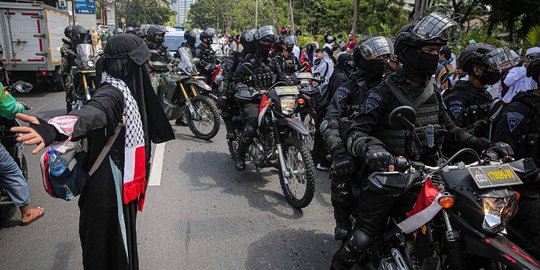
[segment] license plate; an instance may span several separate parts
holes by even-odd
[[[307,72],[302,72],[298,74],[297,78],[300,79],[311,79],[315,77],[311,74],[312,73]]]
[[[503,165],[489,166],[473,167],[467,168],[470,174],[477,185],[479,189],[491,188],[498,187],[516,185],[524,184],[523,183],[513,170],[510,165],[506,164],[501,164]]]
[[[276,94],[279,95],[298,95],[299,93],[299,91],[297,87],[295,86],[283,86],[281,87],[275,87]]]

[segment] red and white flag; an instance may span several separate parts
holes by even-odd
[[[434,186],[435,185],[427,178],[422,189],[412,210],[407,213],[407,219],[398,224],[398,227],[405,233],[410,233],[415,231],[423,225],[427,223],[434,218],[437,214],[443,207],[437,202],[442,196],[438,188]]]

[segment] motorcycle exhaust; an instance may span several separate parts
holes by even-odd
[[[399,270],[409,270],[406,261],[399,250],[396,248],[392,248],[391,251],[392,256],[394,259],[395,263],[396,263]]]

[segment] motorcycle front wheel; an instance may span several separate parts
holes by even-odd
[[[287,170],[287,184],[285,181],[284,175],[279,165],[280,171],[280,184],[287,201],[291,205],[296,208],[303,208],[310,204],[313,198],[315,190],[315,168],[310,151],[303,142],[297,138],[289,137],[282,143],[285,162],[285,166]]]
[[[203,95],[199,95],[190,100],[195,111],[195,115],[192,114],[189,109],[186,109],[186,117],[187,123],[190,129],[195,136],[200,139],[209,140],[216,136],[219,130],[220,126],[220,116],[219,111],[215,103],[211,99]]]

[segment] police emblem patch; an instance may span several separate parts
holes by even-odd
[[[367,114],[368,113],[374,109],[378,107],[379,107],[379,103],[374,99],[370,99],[372,98],[366,100],[365,110]]]
[[[450,110],[452,113],[454,117],[454,119],[457,119],[460,115],[462,111],[463,108],[460,103],[459,105],[455,104],[457,105],[452,105],[450,106]]]
[[[525,117],[521,114],[517,112],[508,112],[507,115],[507,120],[510,131],[513,132],[515,128],[524,118]]]

